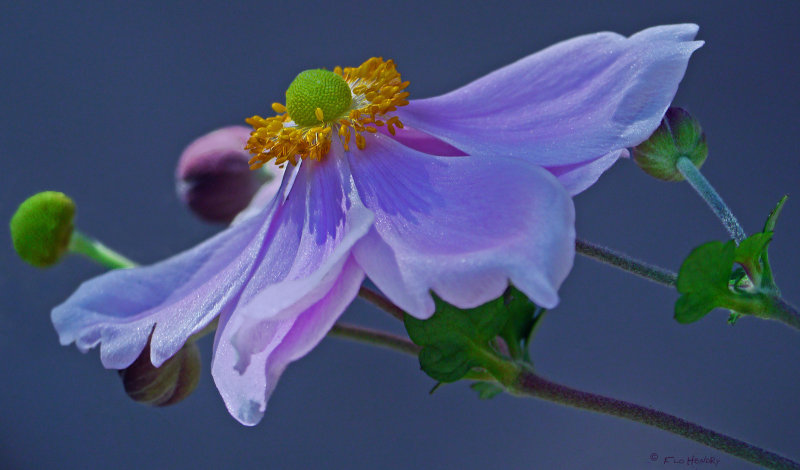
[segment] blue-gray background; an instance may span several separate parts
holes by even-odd
[[[395,59],[415,98],[438,95],[559,40],[604,29],[629,34],[658,23],[697,22],[706,45],[694,55],[675,101],[701,118],[712,150],[704,170],[750,232],[757,230],[781,194],[791,193],[772,248],[777,279],[790,300],[800,301],[800,197],[798,182],[800,2],[699,2],[521,2],[441,3],[429,1],[300,3],[124,2],[6,2],[0,9],[0,220],[8,220],[18,202],[38,190],[66,191],[79,204],[79,227],[137,260],[150,263],[193,245],[218,230],[196,221],[174,197],[173,168],[183,147],[201,133],[269,111],[298,70],[323,66],[356,65],[373,54]],[[645,426],[533,400],[505,396],[483,403],[462,383],[427,394],[433,383],[410,357],[330,338],[285,373],[260,426],[247,429],[229,417],[207,372],[211,341],[203,341],[206,372],[196,393],[179,406],[153,410],[127,400],[116,374],[102,369],[95,351],[88,355],[59,346],[48,311],[101,269],[76,257],[47,272],[29,267],[15,257],[5,230],[0,235],[0,468],[350,468],[656,468],[649,454],[721,458],[720,469],[753,468],[722,453]],[[720,310],[688,327],[671,320],[675,292],[579,257],[561,292],[563,303],[547,317],[532,349],[539,372],[562,383],[660,408],[800,460],[800,334],[778,323],[745,319],[731,329]],[[693,246],[726,234],[687,185],[651,181],[629,161],[621,161],[594,186],[576,198],[578,235],[674,269]],[[392,320],[357,300],[344,319],[401,331]]]

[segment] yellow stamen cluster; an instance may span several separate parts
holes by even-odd
[[[288,162],[296,166],[298,157],[320,160],[329,152],[334,130],[344,149],[348,152],[350,140],[353,136],[357,148],[363,150],[367,144],[363,132],[376,133],[379,126],[385,126],[390,134],[395,135],[395,127],[404,128],[397,115],[384,119],[379,118],[407,104],[409,93],[404,91],[410,82],[402,82],[401,77],[393,61],[374,57],[355,68],[334,68],[333,72],[343,78],[349,86],[352,94],[351,107],[339,116],[324,116],[322,108],[316,108],[315,115],[320,124],[309,126],[300,126],[293,122],[285,106],[276,102],[271,106],[278,115],[266,119],[256,115],[246,120],[254,129],[245,148],[253,154],[250,164],[254,170],[273,159],[277,166]]]

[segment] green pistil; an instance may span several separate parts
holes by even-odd
[[[317,125],[324,121],[331,121],[341,116],[350,108],[352,97],[349,85],[341,76],[330,71],[319,69],[301,71],[290,85],[286,92],[286,107],[291,118],[296,124],[303,126],[312,126]],[[322,111],[323,119],[319,119],[317,108]]]

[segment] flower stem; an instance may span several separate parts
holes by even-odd
[[[339,322],[337,322],[329,332],[330,336],[343,338],[390,349],[413,356],[417,356],[421,348],[415,344],[403,338],[384,332]]]
[[[678,417],[643,406],[571,388],[548,380],[537,375],[530,369],[522,367],[515,383],[509,387],[511,392],[520,395],[539,398],[564,405],[614,416],[634,421],[670,432],[751,462],[766,468],[777,469],[800,469],[800,464],[781,456],[729,436],[708,429]]]
[[[75,230],[72,234],[68,248],[70,252],[82,255],[110,269],[122,269],[136,267],[137,263],[112,250],[101,243]]]
[[[680,157],[675,165],[681,174],[705,201],[716,215],[721,221],[730,235],[739,245],[746,237],[745,233],[738,221],[720,196],[689,158],[685,157]]]
[[[381,294],[374,290],[365,286],[362,286],[359,291],[358,295],[388,313],[395,318],[402,322],[405,314],[404,311],[390,301]]]
[[[571,388],[548,380],[536,374],[525,366],[521,366],[515,378],[506,388],[515,395],[533,397],[563,405],[623,418],[663,430],[689,439],[767,468],[778,469],[800,469],[800,464],[791,460],[748,443],[706,428],[681,418],[643,406]],[[414,356],[418,355],[420,348],[408,340],[382,332],[341,323],[337,323],[329,334],[336,337],[340,337],[390,349]],[[488,380],[488,376],[482,376],[479,380]]]
[[[581,239],[576,239],[576,250],[578,253],[596,260],[616,267],[620,269],[669,287],[676,286],[677,274],[671,271],[636,259],[624,254],[600,245],[595,244]]]
[[[777,296],[771,298],[770,307],[763,315],[756,315],[765,318],[779,321],[796,329],[800,329],[800,314],[797,309],[797,308],[790,304],[781,297]]]

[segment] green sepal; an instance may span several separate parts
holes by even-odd
[[[500,334],[509,319],[511,309],[506,308],[503,296],[473,309],[459,309],[434,296],[436,306],[434,315],[426,320],[420,320],[405,314],[404,321],[409,336],[414,343],[422,347],[419,356],[420,365],[423,371],[436,380],[442,382],[453,382],[462,378],[472,369],[478,367],[486,369],[491,373],[494,365],[501,359],[489,343]]]
[[[779,295],[779,289],[775,283],[768,256],[767,246],[765,247],[761,256],[761,260],[763,264],[763,273],[761,283],[764,288],[773,292],[777,295]],[[765,223],[763,232],[773,233],[777,220],[788,197],[787,195],[784,195],[769,215]]]
[[[784,195],[779,201],[776,206],[771,212],[766,220],[763,232],[773,232],[778,218],[787,199],[788,199],[788,195]]]
[[[496,383],[490,382],[476,382],[471,385],[470,388],[478,393],[479,398],[486,400],[494,398],[497,395],[505,391],[503,387]]]
[[[667,181],[681,181],[685,179],[676,166],[679,159],[688,158],[697,168],[701,167],[708,155],[708,147],[705,136],[698,121],[685,110],[675,107],[670,107],[666,112],[659,126],[648,139],[633,148],[632,155],[634,162],[644,171],[655,178]]]
[[[539,307],[527,298],[527,296],[514,286],[510,286],[503,295],[503,304],[508,311],[508,318],[499,335],[506,342],[511,358],[520,359],[530,363],[529,350],[529,344],[534,330],[545,313],[545,309]]]

